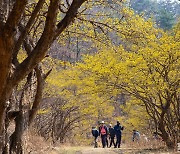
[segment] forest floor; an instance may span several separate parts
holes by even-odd
[[[178,152],[170,152],[162,150],[150,149],[145,149],[131,148],[127,148],[125,145],[120,148],[101,148],[85,147],[79,147],[81,146],[73,147],[63,147],[57,148],[59,147],[54,148],[52,152],[49,154],[178,154]]]
[[[179,153],[177,152],[167,151],[165,145],[159,142],[155,142],[154,144],[152,140],[149,144],[149,142],[146,144],[141,143],[135,144],[131,142],[127,142],[122,144],[121,148],[103,148],[99,147],[97,148],[93,148],[93,144],[92,146],[80,146],[68,144],[69,143],[63,144],[56,144],[52,145],[51,142],[45,141],[43,138],[36,135],[32,135],[32,134],[25,138],[25,154],[27,153],[32,154],[180,154],[180,151]],[[102,143],[98,142],[98,145],[101,146],[101,144]]]

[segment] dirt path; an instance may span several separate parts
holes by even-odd
[[[55,148],[51,154],[177,154],[179,153],[170,152],[166,152],[158,151],[151,149],[152,150],[148,149],[146,150],[144,149],[145,150],[139,149],[132,149],[124,147],[120,148],[121,149],[109,148],[100,148],[84,147],[63,147],[59,148]]]

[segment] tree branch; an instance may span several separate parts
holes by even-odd
[[[34,102],[33,103],[32,109],[30,110],[29,117],[29,125],[31,124],[35,116],[37,111],[42,98],[42,94],[44,85],[44,80],[42,76],[42,72],[40,67],[37,66],[35,69],[36,73],[37,81],[37,89]]]
[[[33,12],[32,13],[30,18],[26,26],[24,27],[23,28],[21,32],[21,35],[19,37],[18,41],[17,41],[13,51],[13,58],[16,57],[18,52],[20,48],[22,43],[31,27],[35,20],[37,16],[37,15],[42,7],[45,1],[46,0],[39,0]]]
[[[16,28],[19,22],[24,11],[25,7],[27,3],[27,0],[16,0],[13,8],[8,18],[4,28],[5,35],[11,37],[14,33],[15,35]]]
[[[67,12],[65,17],[57,24],[57,29],[58,27],[55,38],[53,39],[56,39],[57,35],[58,37],[60,33],[61,34],[68,25],[73,21],[77,14],[78,10],[80,7],[86,0],[73,0],[73,1]]]
[[[37,44],[33,50],[28,56],[17,68],[11,78],[10,83],[12,87],[14,86],[26,76],[32,69],[36,67],[39,62],[44,58],[47,51],[53,40],[55,32],[56,25],[56,21],[58,6],[59,0],[52,0],[51,2],[50,0],[50,5],[48,10],[45,27],[42,35]]]

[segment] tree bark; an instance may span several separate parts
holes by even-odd
[[[2,125],[4,124],[3,120],[5,119],[5,115],[6,103],[7,97],[5,97],[5,91],[4,91],[7,85],[7,81],[9,74],[10,70],[11,58],[11,53],[9,49],[7,47],[9,43],[9,46],[11,46],[11,42],[10,40],[6,41],[5,37],[4,39],[4,34],[0,32],[0,73],[1,71],[0,80],[0,135],[2,130]]]
[[[164,123],[163,122],[162,120],[159,124],[159,129],[162,134],[161,135],[161,136],[163,140],[166,144],[166,145],[168,148],[169,149],[175,149],[176,145],[175,144],[170,138],[168,133],[166,132]]]
[[[38,0],[39,4],[36,10],[30,19],[28,23],[25,31],[20,35],[18,43],[14,41],[16,36],[15,36],[17,32],[17,28],[19,24],[28,0],[17,0],[13,3],[13,7],[6,21],[0,17],[0,73],[1,71],[0,80],[0,138],[1,136],[0,145],[0,153],[2,150],[4,139],[4,121],[6,116],[7,100],[10,98],[13,88],[19,84],[19,82],[23,80],[38,64],[45,56],[50,46],[57,36],[61,34],[68,26],[72,22],[76,16],[78,8],[82,5],[85,0],[73,0],[71,5],[65,16],[61,22],[56,26],[57,18],[57,13],[59,5],[60,0],[51,0],[49,5],[45,23],[44,31],[43,32],[35,47],[34,47],[32,51],[24,61],[16,67],[13,73],[11,73],[12,61],[13,58],[16,57],[18,50],[19,49],[23,39],[25,39],[26,34],[30,28],[38,12],[44,1],[45,0]],[[38,105],[36,102],[31,113],[31,122],[36,113]],[[17,124],[17,131],[21,131],[22,127]],[[3,12],[3,8],[0,6],[0,16]],[[23,118],[23,114],[19,114],[19,119]],[[0,5],[2,4],[4,0],[0,0]]]
[[[5,116],[6,102],[10,96],[12,89],[9,91],[9,87],[7,88],[10,71],[11,65],[12,55],[12,51],[14,44],[14,36],[16,32],[16,27],[19,22],[20,19],[23,11],[27,2],[27,0],[17,0],[15,3],[11,13],[10,14],[5,25],[2,27],[0,27],[0,60],[1,58],[0,65],[0,70],[1,74],[0,79],[0,133],[1,135],[2,127],[4,123]]]
[[[29,74],[32,70],[44,57],[49,47],[52,42],[54,28],[55,27],[58,4],[58,0],[55,1],[51,1],[51,3],[49,7],[49,11],[47,17],[46,25],[43,33],[41,38],[32,53],[28,56],[26,60],[19,65],[11,77],[9,75],[12,57],[12,51],[14,43],[14,34],[12,29],[16,27],[18,23],[19,22],[13,20],[14,15],[10,15],[8,20],[5,26],[5,30],[2,34],[0,38],[0,71],[2,72],[0,78],[0,129],[0,133],[2,129],[6,106],[5,105],[6,101],[10,96],[12,90],[21,80],[25,78],[25,76]],[[14,9],[12,12],[19,15],[19,18],[17,17],[14,18],[18,20],[20,17],[20,13],[19,13],[22,9],[17,13],[16,13],[18,8],[15,4]],[[20,7],[25,7],[25,4],[22,6]],[[18,0],[17,2],[21,1],[22,0]],[[9,20],[11,19],[12,21]]]
[[[21,154],[23,153],[22,142],[22,138],[24,131],[24,127],[26,127],[25,124],[25,120],[27,117],[26,118],[24,113],[23,115],[23,111],[20,111],[18,115],[16,116],[15,121],[15,130],[11,136],[10,139],[10,146],[9,153],[12,154]]]

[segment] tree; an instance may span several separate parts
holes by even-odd
[[[47,56],[47,52],[54,40],[58,40],[60,41],[65,40],[66,33],[70,33],[67,31],[74,29],[68,28],[71,26],[83,25],[85,22],[99,30],[101,25],[106,26],[107,22],[105,24],[93,21],[103,19],[101,18],[92,18],[97,15],[102,16],[99,14],[100,6],[107,7],[111,4],[105,1],[68,0],[61,1],[59,0],[34,0],[30,1],[24,0],[8,1],[4,0],[0,0],[0,60],[1,58],[0,67],[1,76],[0,79],[0,136],[2,136],[1,141],[0,148],[1,152],[4,146],[5,136],[5,118],[6,120],[9,105],[13,104],[10,100],[11,95],[14,88],[19,85],[21,81],[22,81],[29,76],[35,71],[35,76],[37,84],[36,87],[36,94],[34,98],[33,104],[31,104],[31,107],[27,113],[28,114],[29,124],[31,123],[33,119],[37,112],[38,107],[42,96],[42,90],[44,86],[44,81],[47,76],[50,72],[50,69],[45,74],[41,69],[40,62]],[[26,57],[21,61],[18,60],[18,56],[22,50],[26,52]],[[81,33],[84,27],[83,26],[78,29]],[[79,34],[79,36],[83,36],[83,33]],[[93,16],[93,11],[95,11],[95,15]],[[76,19],[80,22],[76,22],[75,18]],[[122,2],[116,2],[119,4]],[[92,35],[88,36],[92,38]],[[17,114],[16,116],[16,117],[18,121]],[[71,23],[75,23],[74,25]],[[27,84],[29,86],[28,81]]]
[[[85,0],[74,0],[70,3],[69,1],[60,2],[59,0],[52,0],[47,2],[47,7],[45,7],[45,0],[34,1],[28,2],[27,0],[23,0],[9,1],[1,0],[0,3],[0,52],[0,60],[1,58],[0,67],[1,76],[0,79],[0,136],[2,136],[1,141],[0,151],[2,151],[4,144],[4,122],[6,115],[7,103],[14,87],[18,85],[38,64],[46,55],[49,48],[52,43],[70,24],[78,14],[78,10]],[[38,40],[32,40],[30,35],[33,29],[35,28],[38,18],[40,15],[42,8],[44,8],[46,12],[44,17],[45,21],[41,21],[44,25],[43,29],[38,36]],[[20,63],[18,62],[17,57],[22,45],[26,48],[29,44],[31,50],[27,51],[27,57]],[[58,11],[64,3],[67,8],[66,13],[65,11],[63,18],[58,21]],[[31,110],[31,115],[30,119],[34,116],[37,110],[38,104],[39,106],[39,101],[35,101],[33,105],[34,110]],[[34,9],[31,10],[29,16],[26,16],[26,12],[24,11],[28,5],[34,5]],[[23,20],[25,18],[28,20]],[[14,71],[10,70],[14,69]]]
[[[160,1],[145,0],[139,1],[140,0],[136,0],[134,1],[130,1],[130,7],[134,9],[133,10],[139,14],[141,14],[143,13],[146,18],[153,17],[156,22],[157,23],[159,27],[163,28],[164,30],[168,30],[172,28],[174,24],[176,24],[177,21],[179,17],[179,9],[178,9],[180,4],[176,1],[166,0],[165,2],[164,0]]]
[[[156,6],[157,8],[157,3],[155,1],[147,0],[141,0],[143,1],[135,0],[136,1],[131,0],[130,3],[130,7],[134,9],[133,10],[139,14],[144,13],[145,13],[145,16],[149,17],[153,14],[156,14],[157,9]]]
[[[69,134],[72,134],[72,130],[76,128],[78,124],[84,117],[83,115],[79,114],[79,106],[73,106],[69,103],[64,100],[60,98],[47,98],[42,101],[47,103],[42,104],[39,111],[37,116],[35,119],[35,123],[34,125],[37,129],[38,133],[46,139],[52,139],[52,142],[55,143],[59,141],[61,143],[63,143],[65,139],[70,138],[72,138],[73,137]]]
[[[80,85],[76,85],[81,88],[79,93],[83,92],[85,95],[94,94],[98,97],[100,97],[110,101],[115,96],[123,92],[135,99],[139,102],[139,106],[146,111],[149,117],[153,120],[156,127],[155,131],[162,137],[168,148],[175,148],[180,139],[179,138],[179,110],[180,112],[179,103],[179,37],[179,24],[176,25],[173,34],[166,33],[160,29],[155,28],[152,22],[147,20],[147,21],[138,16],[134,16],[133,12],[123,9],[126,15],[118,28],[120,29],[119,38],[121,41],[122,45],[118,47],[116,46],[112,46],[103,49],[94,55],[84,56],[82,63],[76,63],[78,64],[66,72],[63,74],[68,77],[72,72],[77,72],[74,77],[72,75],[70,79],[66,78],[70,83],[66,82],[66,84],[71,85],[80,81]]]
[[[169,0],[167,1],[160,1],[158,4],[158,11],[156,17],[156,21],[159,25],[159,26],[165,30],[167,30],[171,29],[176,22],[177,22],[176,19],[178,18],[179,14],[177,14],[178,12],[177,13],[176,8],[179,4],[175,2],[169,1]]]

